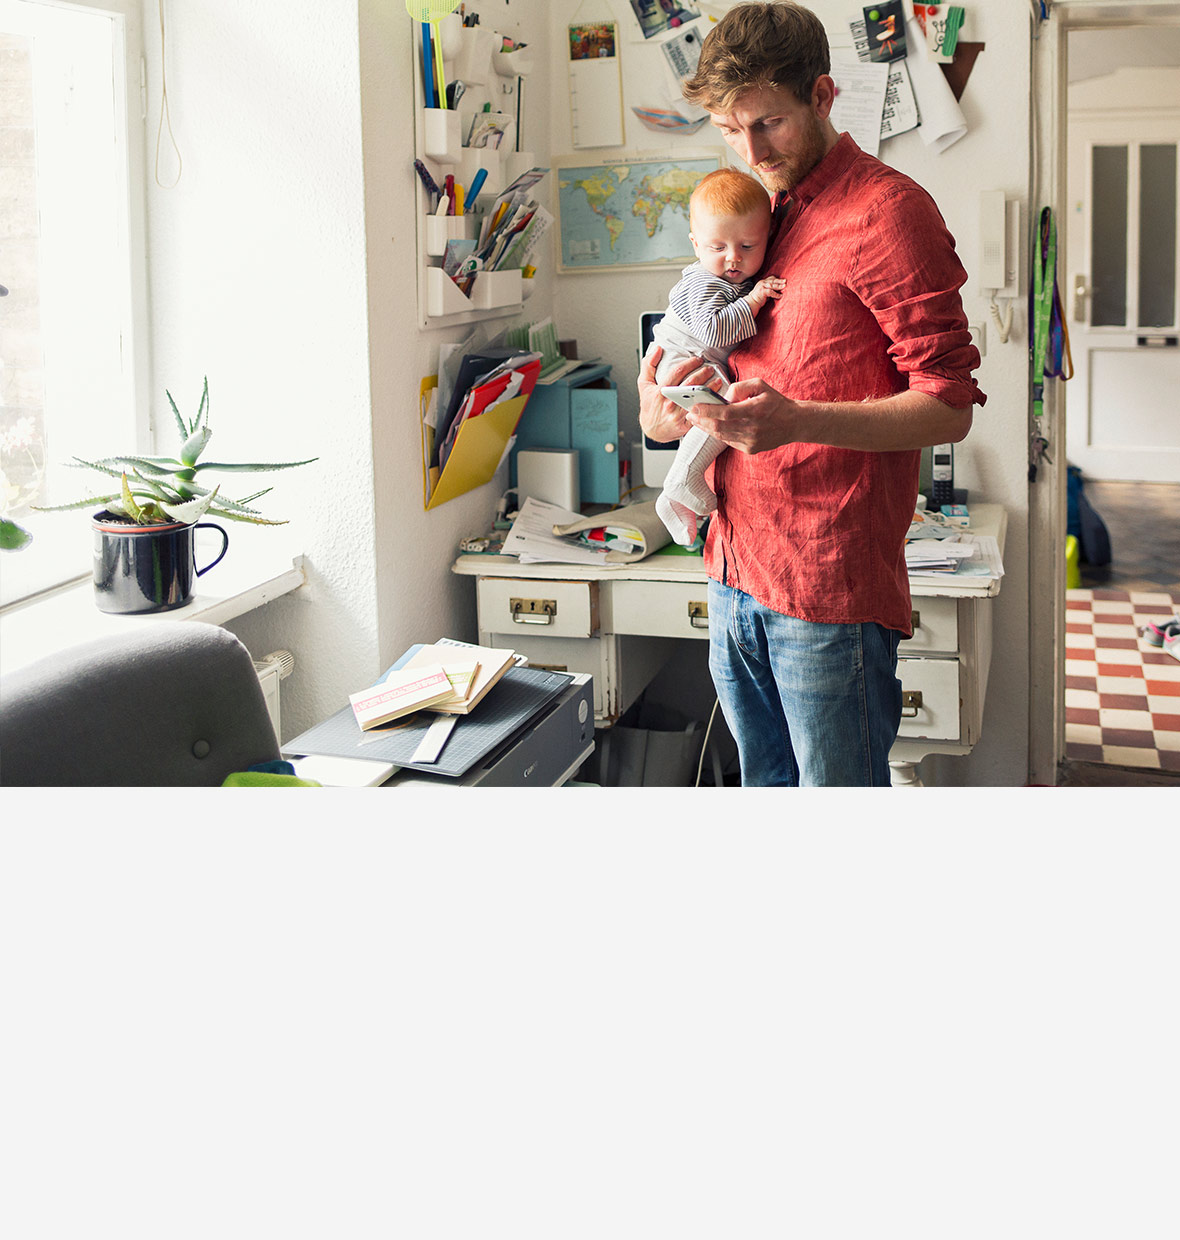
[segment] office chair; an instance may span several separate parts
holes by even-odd
[[[158,622],[126,636],[90,642],[0,678],[0,786],[220,786],[228,775],[281,757],[253,660],[238,638],[217,626],[193,621]]]

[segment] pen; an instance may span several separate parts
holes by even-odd
[[[480,168],[476,173],[466,194],[466,208],[469,212],[474,209],[474,205],[476,198],[482,187],[487,177],[487,168]]]
[[[437,184],[421,160],[416,158],[413,165],[424,187],[431,197],[429,210],[433,211],[438,197],[441,193]]]
[[[455,215],[455,201],[454,178],[452,174],[448,174],[445,179],[444,186],[444,193],[448,203],[447,215]]]
[[[464,216],[464,187],[460,184],[455,184],[454,189],[454,215],[459,216]]]

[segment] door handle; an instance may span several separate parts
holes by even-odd
[[[1073,318],[1076,323],[1085,323],[1087,318],[1086,299],[1091,296],[1093,291],[1088,283],[1086,275],[1078,273],[1075,277],[1074,290],[1074,303]]]

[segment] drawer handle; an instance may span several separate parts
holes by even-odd
[[[556,616],[557,608],[556,600],[531,598],[509,598],[513,622],[521,624],[550,625]]]
[[[903,690],[902,695],[902,710],[901,714],[903,718],[916,718],[923,705],[923,691]]]
[[[690,601],[687,606],[690,627],[708,629],[708,607],[706,602],[696,601]]]

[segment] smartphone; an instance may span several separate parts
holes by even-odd
[[[685,385],[661,387],[661,395],[688,411],[695,405],[704,404],[713,404],[724,405],[729,403],[725,398],[710,388],[702,385]]]

